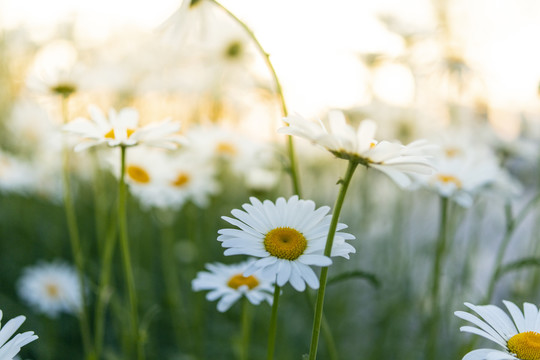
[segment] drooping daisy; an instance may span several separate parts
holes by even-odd
[[[143,127],[139,127],[139,115],[136,109],[130,108],[124,108],[118,112],[114,109],[110,109],[108,117],[96,106],[90,105],[89,110],[91,119],[79,117],[64,126],[65,131],[79,135],[85,139],[75,147],[75,151],[79,151],[102,144],[106,144],[111,147],[118,146],[134,146],[143,143],[146,145],[171,149],[176,148],[178,144],[184,143],[182,137],[173,134],[179,131],[181,125],[177,122],[173,122],[169,119],[159,122],[151,123]]]
[[[37,311],[43,313],[52,318],[57,317],[61,312],[70,313],[78,313],[81,308],[81,300],[80,283],[78,277],[74,268],[68,264],[57,262],[52,263],[41,263],[25,269],[17,284],[19,296],[32,307]]]
[[[478,314],[480,316],[476,316],[466,312],[460,311],[455,312],[456,316],[472,323],[477,326],[463,326],[459,330],[482,336],[500,345],[504,350],[486,349],[480,349],[471,351],[463,357],[463,360],[536,360],[540,359],[540,315],[536,305],[529,303],[524,303],[522,312],[517,305],[509,301],[503,301],[511,316],[508,316],[503,310],[496,306],[492,305],[477,306],[469,303],[465,303],[466,306]]]
[[[8,321],[0,330],[0,360],[11,360],[18,354],[22,346],[23,346],[39,338],[33,331],[29,331],[17,334],[12,338],[11,337],[18,329],[26,319],[25,316],[20,315]],[[0,321],[2,320],[3,314],[0,309]],[[11,340],[7,340],[11,338]]]
[[[312,289],[317,289],[319,285],[319,280],[309,265],[322,266],[328,266],[332,263],[331,259],[323,255],[332,215],[327,215],[330,209],[326,205],[315,210],[315,203],[310,200],[300,200],[297,195],[286,200],[281,197],[274,203],[268,200],[262,202],[254,197],[250,198],[251,204],[246,204],[242,206],[245,211],[235,209],[230,212],[236,219],[225,216],[221,218],[240,229],[220,229],[218,240],[222,242],[222,246],[226,248],[224,255],[236,255],[243,254],[260,258],[247,268],[243,275],[248,276],[261,269],[264,276],[276,278],[277,284],[281,286],[288,282],[298,291],[304,291],[306,282]],[[355,239],[352,234],[339,232],[348,226],[338,223],[331,255],[349,258],[349,253],[354,253],[356,249],[345,241]]]
[[[407,174],[432,174],[432,166],[429,160],[429,156],[425,154],[426,150],[432,147],[422,140],[416,141],[408,145],[403,145],[397,142],[379,141],[375,140],[376,124],[373,120],[363,120],[356,130],[346,122],[344,114],[340,111],[330,111],[327,123],[309,121],[298,115],[293,115],[283,119],[290,125],[277,129],[279,133],[287,134],[301,137],[325,148],[337,157],[355,162],[378,170],[386,174],[400,186],[405,187],[411,184],[411,180]]]
[[[251,259],[241,263],[229,265],[218,263],[207,264],[205,267],[208,271],[199,272],[196,277],[192,282],[193,291],[210,290],[205,297],[210,301],[220,299],[217,305],[218,311],[223,312],[227,311],[234,303],[244,296],[254,305],[258,305],[265,300],[271,305],[273,300],[273,295],[274,288],[272,280],[264,277],[258,272],[245,277],[244,272],[255,260]]]

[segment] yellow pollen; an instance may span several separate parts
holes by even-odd
[[[258,286],[259,285],[259,281],[252,275],[245,277],[241,274],[237,274],[233,276],[232,276],[228,282],[227,284],[230,288],[237,289],[243,285],[247,285],[250,290],[251,290]]]
[[[129,165],[126,170],[127,175],[134,181],[136,182],[145,184],[150,182],[150,177],[147,171],[140,167],[135,165]]]
[[[50,283],[45,285],[45,290],[48,296],[52,298],[58,298],[60,292],[58,286],[55,284]]]
[[[453,148],[449,147],[451,148],[447,148],[444,150],[446,157],[450,158],[458,156],[461,152],[461,150],[457,148]]]
[[[540,360],[540,333],[533,331],[529,331],[515,335],[508,340],[507,346],[509,351],[515,356],[521,360]]]
[[[287,227],[279,227],[270,231],[265,235],[264,242],[265,249],[272,255],[280,259],[295,260],[302,255],[307,247],[307,241],[303,234],[294,229]]]
[[[376,145],[376,143],[375,142],[371,142],[370,145],[370,149],[374,148]]]
[[[105,138],[114,139],[115,139],[115,136],[114,129],[112,129],[104,135]],[[127,136],[128,138],[136,131],[133,129],[129,129],[129,127],[126,131],[127,132]]]
[[[190,176],[184,173],[179,173],[175,180],[172,183],[172,185],[177,187],[181,187],[188,183],[190,180]]]
[[[461,188],[462,186],[462,184],[460,180],[454,176],[453,175],[445,174],[438,174],[437,176],[437,180],[443,183],[447,183],[445,184],[451,183],[455,184],[457,188]]]
[[[232,144],[225,142],[221,142],[217,144],[216,149],[217,153],[222,154],[235,156],[237,152],[237,150]]]

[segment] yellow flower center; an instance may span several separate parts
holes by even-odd
[[[459,148],[455,148],[449,147],[444,150],[446,157],[451,158],[455,157],[461,154],[461,150]]]
[[[115,136],[114,129],[112,129],[104,135],[105,138],[114,139],[115,139]],[[136,131],[133,129],[129,129],[129,127],[126,131],[127,132],[127,136],[128,138]]]
[[[237,289],[243,285],[247,285],[250,290],[251,290],[258,286],[259,285],[259,281],[252,275],[245,277],[241,274],[237,274],[233,276],[232,276],[228,282],[227,284],[230,288]]]
[[[302,255],[307,247],[307,240],[301,233],[294,229],[287,227],[279,227],[270,231],[265,235],[264,242],[265,249],[272,255],[280,259],[295,260]]]
[[[462,184],[460,180],[456,177],[452,175],[448,174],[439,174],[435,177],[437,177],[437,180],[443,183],[448,184],[453,183],[457,188],[461,188],[462,186]]]
[[[236,147],[233,145],[229,143],[225,142],[221,142],[217,144],[216,148],[216,152],[220,154],[226,155],[230,155],[232,156],[236,155],[237,151]]]
[[[60,291],[57,285],[52,283],[50,283],[45,285],[45,290],[47,295],[52,298],[58,298],[60,293]]]
[[[528,331],[516,335],[509,339],[507,344],[508,350],[518,358],[522,360],[540,360],[540,333],[533,331]]]
[[[126,170],[127,175],[134,181],[136,182],[145,184],[150,182],[150,177],[147,171],[140,167],[135,165],[129,165]]]
[[[172,183],[173,186],[180,187],[184,186],[186,184],[190,181],[190,176],[187,174],[183,173],[179,173],[175,180]]]

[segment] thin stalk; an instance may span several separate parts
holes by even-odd
[[[105,313],[111,294],[112,290],[110,287],[112,261],[116,244],[117,230],[115,221],[112,221],[104,240],[104,247],[102,257],[101,269],[95,315],[95,347],[98,358],[100,358],[102,350],[103,344]]]
[[[338,360],[339,356],[335,342],[332,334],[331,329],[326,318],[323,313],[321,326],[322,334],[326,343],[328,351],[329,359],[332,360]],[[308,303],[312,311],[314,312],[315,308],[309,293],[305,290],[305,296]]]
[[[239,360],[249,360],[249,348],[251,328],[251,305],[248,299],[245,296],[243,300],[242,317],[241,321],[242,323],[242,339]]]
[[[440,209],[439,236],[436,246],[435,259],[432,272],[433,276],[432,278],[431,295],[431,304],[435,312],[436,310],[440,287],[440,274],[442,270],[442,267],[447,248],[447,243],[448,239],[447,235],[448,215],[447,217],[448,209],[448,199],[444,197],[441,197]]]
[[[277,280],[274,286],[274,293],[269,331],[268,341],[268,345],[267,360],[273,360],[274,355],[276,335],[277,323],[277,312],[280,293],[281,289],[279,285],[277,285]]]
[[[78,279],[80,284],[81,308],[79,313],[80,327],[85,355],[87,359],[96,359],[92,344],[86,304],[86,293],[85,295],[86,284],[84,274],[84,261],[75,211],[74,205],[71,195],[71,187],[69,166],[70,152],[66,145],[64,146],[63,179],[63,192],[65,212],[72,252],[77,270]],[[68,113],[68,96],[62,96],[62,115],[64,123],[67,123],[69,118]]]
[[[436,244],[435,259],[433,265],[430,304],[432,315],[427,322],[429,334],[427,345],[427,358],[430,359],[435,358],[435,353],[437,349],[438,327],[440,316],[439,302],[440,288],[440,281],[441,273],[448,245],[447,246],[448,238],[447,234],[448,224],[448,206],[449,202],[448,198],[440,196],[440,203],[439,237]]]
[[[118,218],[120,241],[123,262],[126,279],[126,284],[130,303],[131,321],[131,330],[133,339],[136,347],[137,359],[140,360],[144,359],[143,348],[141,338],[139,335],[139,323],[137,305],[137,298],[129,245],[127,227],[126,204],[126,188],[125,179],[126,147],[124,146],[120,146],[121,152],[121,170],[119,182],[118,205]]]
[[[225,7],[215,0],[210,0],[216,5],[229,15],[238,25],[240,25],[252,40],[260,53],[261,53],[274,82],[276,92],[279,98],[283,117],[288,117],[288,112],[281,84],[274,67],[270,60],[270,56],[264,49],[251,29],[241,20],[234,14]],[[287,150],[290,164],[290,172],[293,188],[295,194],[300,194],[301,192],[300,182],[298,172],[298,167],[294,147],[294,142],[292,136],[288,135]]]
[[[324,253],[325,256],[330,257],[334,238],[340,214],[348,187],[358,163],[351,161],[350,160],[344,177],[340,182],[341,186],[334,207],[334,213],[333,213],[327,238]],[[320,285],[317,296],[317,300],[315,310],[310,349],[309,356],[309,360],[316,360],[318,344],[323,313],[324,298],[329,267],[324,267],[321,269],[320,280]]]

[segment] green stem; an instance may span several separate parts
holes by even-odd
[[[138,360],[144,359],[143,348],[141,338],[139,335],[139,327],[137,303],[137,297],[135,288],[135,284],[131,260],[128,236],[127,228],[126,205],[126,187],[125,180],[126,146],[120,146],[121,152],[121,170],[119,183],[118,206],[118,221],[119,227],[120,243],[128,293],[130,303],[131,317],[131,326],[132,338],[135,342],[137,357]]]
[[[325,256],[330,257],[334,238],[340,214],[348,187],[358,163],[351,161],[350,160],[344,177],[340,182],[341,186],[334,207],[334,212],[331,221],[324,252]],[[329,267],[324,267],[321,269],[320,280],[320,285],[317,296],[317,300],[315,310],[310,349],[309,356],[309,360],[316,360],[318,344],[323,313],[324,298]]]
[[[271,318],[269,329],[268,344],[267,360],[273,360],[274,355],[276,335],[277,323],[277,312],[280,293],[281,288],[277,284],[277,280],[274,286],[274,294],[272,307]]]
[[[448,206],[449,202],[448,198],[440,196],[440,205],[439,236],[436,244],[435,259],[433,266],[430,303],[432,314],[427,323],[429,330],[429,338],[427,344],[427,354],[429,359],[435,358],[435,353],[437,349],[438,329],[439,318],[440,312],[439,305],[440,283],[441,273],[448,245],[447,246],[448,238],[447,234],[448,222]]]
[[[239,359],[242,360],[249,360],[249,349],[251,326],[251,305],[248,299],[245,296],[243,300],[242,319],[242,340]]]
[[[95,315],[95,347],[98,358],[100,357],[103,345],[104,325],[106,307],[111,296],[112,290],[110,287],[112,261],[116,244],[117,230],[115,222],[111,221],[110,226],[106,234],[102,258],[101,271]]]
[[[431,302],[433,310],[436,311],[437,304],[440,287],[440,275],[447,247],[447,225],[448,199],[444,197],[441,197],[440,211],[439,234],[438,240],[436,245],[435,260],[433,264],[431,294]]]
[[[276,92],[279,98],[283,117],[288,117],[288,112],[281,84],[274,67],[270,60],[270,56],[264,49],[251,29],[240,19],[225,7],[215,0],[211,0],[213,3],[227,13],[236,23],[242,27],[252,40],[260,53],[262,54],[267,67],[270,72],[275,85]],[[289,159],[290,171],[293,188],[295,194],[300,194],[301,192],[300,182],[298,173],[298,169],[294,147],[293,138],[289,134],[287,144],[287,151]]]
[[[331,360],[338,360],[339,356],[335,342],[332,334],[331,329],[326,318],[323,313],[322,319],[321,326],[322,333],[327,346],[329,358]],[[315,308],[309,293],[308,291],[305,291],[305,296],[308,303],[312,311],[314,312]]]
[[[64,205],[66,213],[66,218],[73,256],[77,270],[78,279],[80,284],[81,307],[79,315],[80,323],[80,327],[85,355],[87,359],[96,359],[91,339],[86,303],[86,293],[85,295],[86,284],[84,274],[84,259],[82,251],[74,205],[71,195],[70,168],[70,150],[64,145],[63,182],[63,189]],[[62,96],[62,114],[64,123],[69,122],[68,109],[68,96]]]

